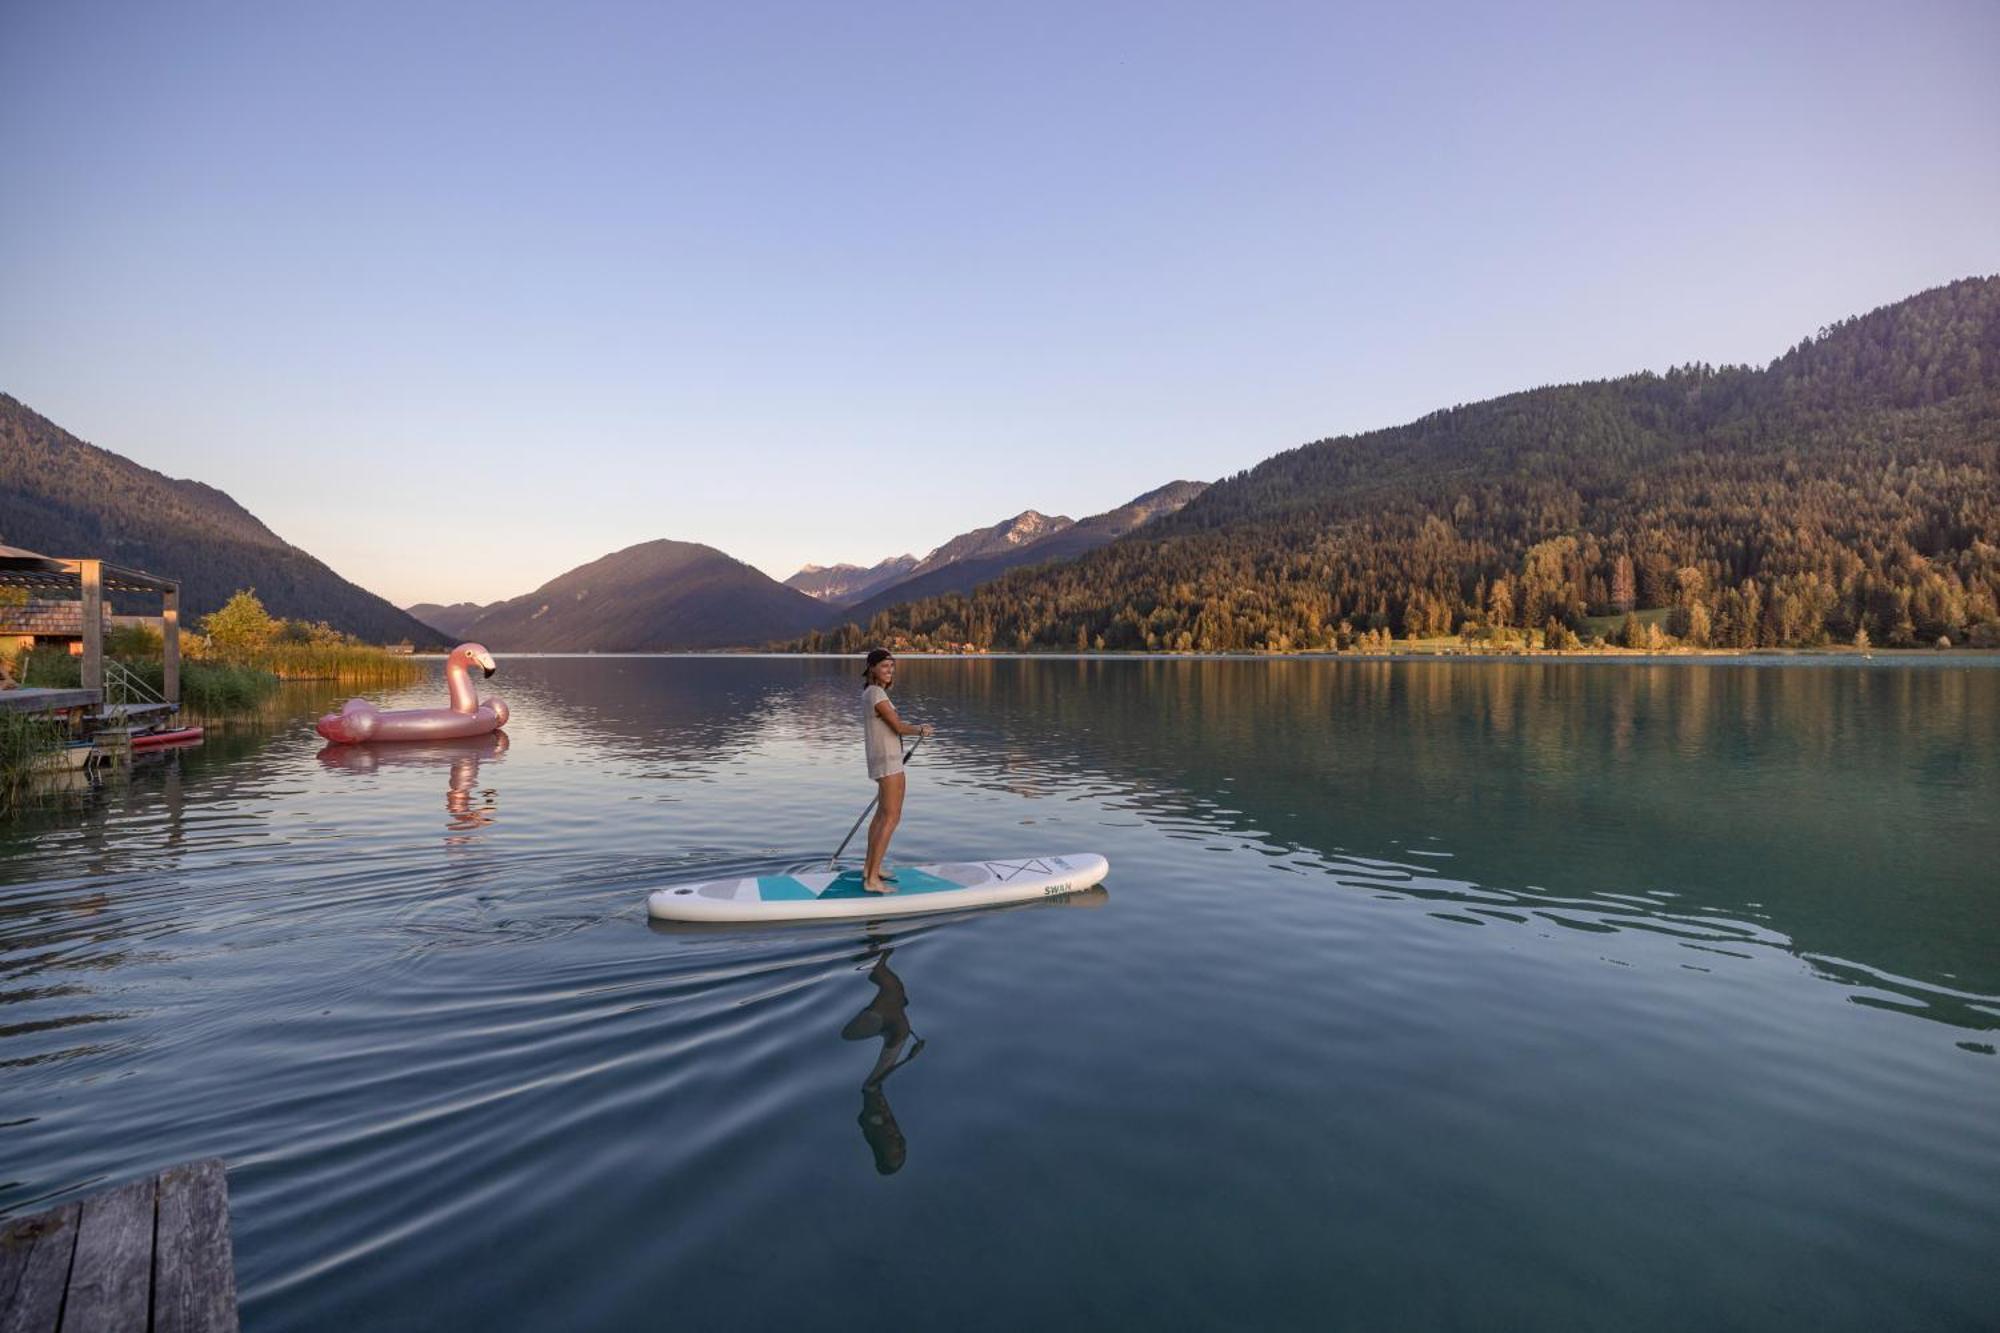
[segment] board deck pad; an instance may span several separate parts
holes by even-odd
[[[1032,900],[1078,892],[1098,884],[1109,871],[1108,861],[1098,854],[1086,853],[893,867],[897,892],[885,895],[866,892],[859,870],[810,872],[742,877],[667,886],[648,895],[648,914],[660,919],[700,921],[748,921],[908,915]]]

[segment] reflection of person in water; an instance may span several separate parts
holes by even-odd
[[[904,1047],[914,1035],[906,1014],[907,994],[901,980],[887,965],[893,949],[883,949],[868,977],[878,990],[874,1000],[842,1028],[842,1039],[856,1041],[879,1037],[883,1047],[862,1087],[863,1105],[858,1121],[881,1175],[892,1174],[901,1168],[906,1156],[906,1143],[882,1088],[887,1076],[917,1056],[924,1046],[923,1038],[916,1038],[905,1055]]]

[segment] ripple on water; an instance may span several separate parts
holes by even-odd
[[[695,929],[647,922],[644,893],[668,881],[757,873],[825,854],[868,795],[851,762],[852,684],[837,663],[507,661],[511,743],[469,777],[461,760],[329,764],[303,729],[217,745],[0,845],[1,1208],[14,1211],[196,1154],[229,1159],[246,1317],[259,1328],[600,1326],[909,1323],[1000,1327],[1047,1321],[1288,1327],[1457,1325],[1675,1327],[1706,1323],[1975,1326],[2000,1300],[1991,1264],[2000,1163],[1990,903],[1965,867],[1993,863],[1997,697],[1877,690],[1872,676],[1631,673],[1530,674],[1378,664],[928,663],[910,679],[908,711],[948,725],[913,770],[902,860],[1087,845],[1110,855],[1114,877],[1086,901],[899,924]],[[888,996],[895,977],[915,1059],[864,1090],[885,1045],[858,1019]],[[1801,774],[1815,774],[1810,805],[1783,804]]]

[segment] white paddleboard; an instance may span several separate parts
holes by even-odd
[[[1108,875],[1109,863],[1102,855],[1086,853],[999,860],[894,867],[897,893],[882,895],[863,890],[859,871],[778,874],[671,885],[652,892],[647,901],[649,916],[663,920],[737,922],[900,916],[950,911],[1063,896],[1095,886]]]

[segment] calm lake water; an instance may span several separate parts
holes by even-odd
[[[1961,659],[1858,665],[906,660],[897,694],[905,715],[940,727],[913,764],[900,861],[1094,849],[1113,863],[1104,891],[1082,900],[901,925],[672,930],[648,924],[642,898],[662,882],[788,865],[831,848],[867,799],[853,663],[792,659],[507,659],[489,686],[514,708],[506,736],[455,749],[324,750],[308,723],[327,695],[0,830],[0,1211],[18,1213],[192,1156],[227,1159],[248,1328],[917,1327],[1993,1328],[2000,1304],[2000,668]],[[391,707],[441,701],[437,684],[389,697]]]

